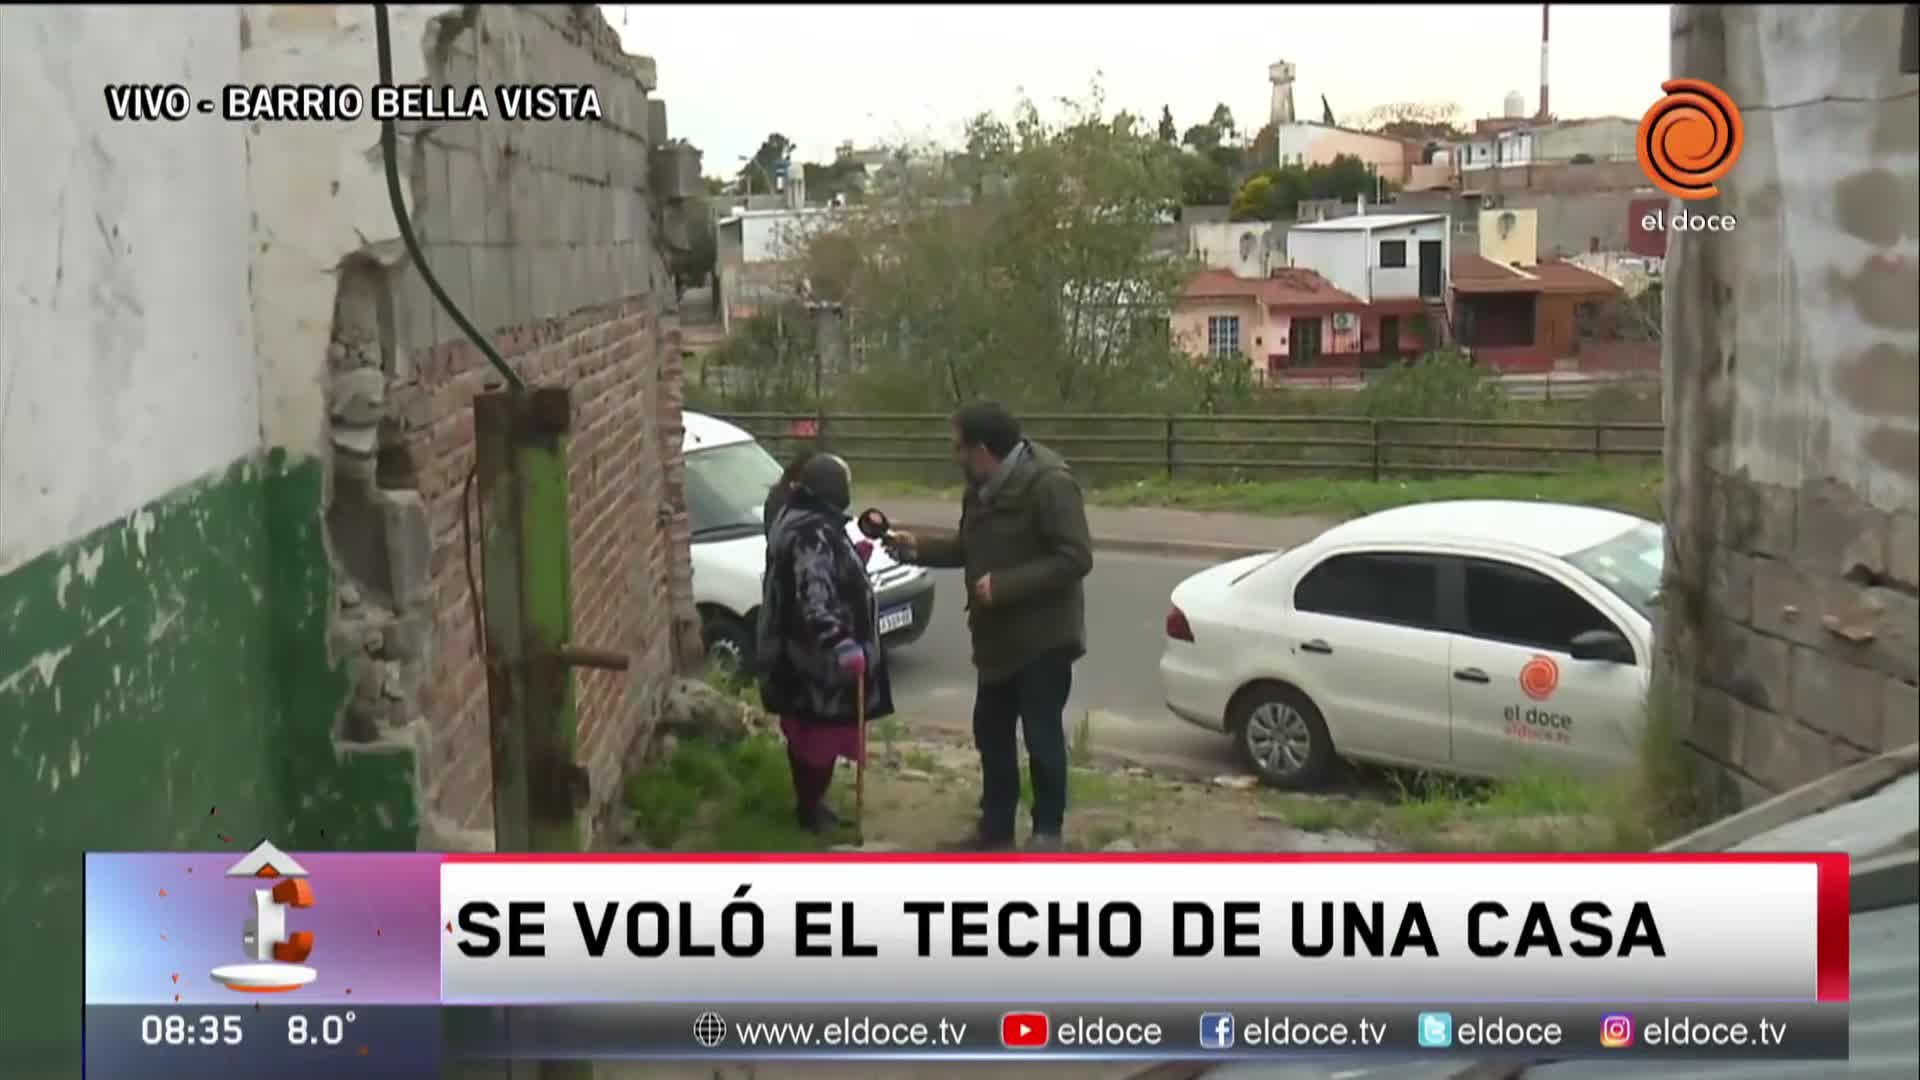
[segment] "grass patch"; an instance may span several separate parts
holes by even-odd
[[[1364,833],[1376,827],[1385,808],[1375,801],[1276,793],[1264,788],[1261,795],[1266,814],[1292,828],[1311,833],[1339,832]]]
[[[1077,807],[1108,806],[1134,804],[1151,798],[1155,793],[1152,784],[1138,778],[1091,768],[1070,767],[1068,777],[1069,815]],[[1033,805],[1030,774],[1022,770],[1019,805],[1024,808]]]
[[[1399,506],[1436,500],[1484,499],[1553,501],[1615,509],[1654,521],[1662,520],[1662,469],[1658,466],[1630,468],[1598,467],[1545,476],[1482,473],[1414,479],[1390,478],[1379,482],[1342,476],[1305,476],[1279,480],[1230,483],[1156,479],[1091,490],[1086,496],[1090,505],[1113,507],[1173,508],[1275,515],[1318,515],[1354,517]],[[862,483],[862,497],[958,500],[959,488],[876,481]]]
[[[654,848],[674,850],[699,838],[698,848],[731,851],[819,850],[833,840],[801,831],[793,821],[794,797],[784,745],[776,734],[758,733],[725,747],[693,740],[679,744],[667,760],[628,777],[625,788],[626,801],[636,833]],[[844,794],[835,789],[830,799]]]
[[[931,774],[937,767],[937,762],[931,753],[923,749],[916,749],[907,750],[902,759],[903,764],[908,768]]]

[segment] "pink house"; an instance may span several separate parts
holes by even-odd
[[[1412,347],[1411,320],[1379,313],[1354,295],[1336,287],[1313,270],[1284,267],[1267,278],[1243,278],[1225,270],[1206,270],[1191,279],[1176,304],[1170,324],[1175,340],[1185,352],[1198,357],[1247,356],[1258,378],[1278,377],[1290,369],[1349,365],[1363,356],[1398,355]],[[1388,334],[1387,346],[1382,348],[1381,330]]]

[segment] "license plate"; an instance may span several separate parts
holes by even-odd
[[[882,612],[879,617],[879,632],[883,635],[911,626],[913,621],[913,612],[910,606],[904,606]]]

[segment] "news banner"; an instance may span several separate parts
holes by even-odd
[[[86,1075],[139,1078],[421,1076],[464,1064],[543,1060],[1183,1060],[1431,1057],[1846,1059],[1849,1049],[1849,859],[1840,854],[1551,856],[1082,854],[562,855],[283,852],[266,840],[246,853],[90,853],[86,858]]]

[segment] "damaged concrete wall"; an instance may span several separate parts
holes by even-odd
[[[524,122],[493,116],[404,130],[403,165],[413,224],[429,267],[451,298],[529,385],[566,386],[573,390],[570,487],[575,642],[630,653],[629,673],[576,673],[582,762],[590,772],[596,814],[616,800],[622,762],[642,749],[682,658],[679,640],[694,623],[678,466],[681,373],[663,319],[674,300],[662,242],[687,193],[657,190],[651,179],[691,150],[664,146],[664,103],[649,98],[655,82],[652,60],[623,54],[617,36],[593,6],[476,7],[441,11],[400,39],[415,79],[459,89],[533,83],[591,84],[603,115],[599,120]],[[379,239],[342,263],[328,359],[329,433],[336,459],[329,533],[352,590],[342,592],[341,641],[360,642],[349,722],[356,737],[377,740],[422,723],[424,799],[437,842],[485,846],[491,821],[487,701],[467,552],[481,535],[466,487],[474,463],[473,396],[500,380],[394,243]]]
[[[290,847],[410,848],[416,839],[412,756],[407,746],[355,749],[337,740],[349,686],[328,645],[333,572],[323,529],[327,469],[312,438],[291,438],[263,404],[284,385],[272,362],[304,350],[323,364],[331,281],[318,320],[304,329],[263,262],[278,228],[316,211],[288,200],[257,202],[248,163],[263,164],[249,128],[198,115],[176,123],[110,123],[102,103],[104,80],[183,84],[202,94],[261,75],[246,55],[237,8],[113,8],[48,6],[7,13],[0,53],[0,413],[0,771],[0,912],[0,956],[37,977],[0,988],[0,1059],[21,1075],[77,1075],[83,849],[221,849],[221,836],[271,836]]]
[[[1920,267],[1920,79],[1899,69],[1901,7],[1682,6],[1673,9],[1673,76],[1705,79],[1725,88],[1744,113],[1746,147],[1715,200],[1690,209],[1734,214],[1734,232],[1674,234],[1668,260],[1666,317],[1668,562],[1659,701],[1675,715],[1693,753],[1707,763],[1706,809],[1721,811],[1752,803],[1880,751],[1917,741],[1916,485]]]
[[[213,115],[148,125],[106,122],[102,79],[181,84],[206,97],[226,83],[373,83],[377,70],[370,9],[352,5],[253,5],[220,9],[44,7],[9,13],[0,42],[0,145],[34,150],[0,155],[0,561],[0,814],[8,823],[0,872],[0,956],[41,976],[0,989],[0,1058],[27,1075],[77,1075],[82,849],[220,848],[223,836],[269,836],[290,849],[485,846],[488,750],[460,543],[459,491],[472,457],[468,402],[486,375],[403,262],[372,121],[230,124]],[[660,342],[666,273],[653,239],[673,225],[677,192],[648,190],[650,175],[677,185],[691,149],[655,146],[648,132],[665,126],[649,60],[626,57],[595,8],[469,9],[445,5],[392,7],[396,79],[596,83],[604,121],[403,132],[406,192],[443,281],[532,382],[573,386],[579,423],[572,474],[577,641],[632,653],[632,672],[582,678],[583,743],[602,808],[615,796],[622,757],[640,752],[693,619],[678,466],[680,371]]]

